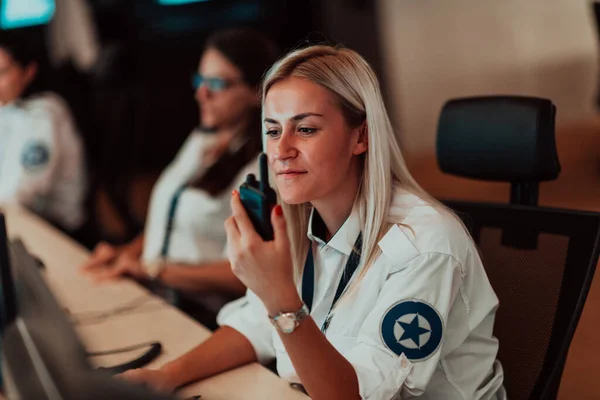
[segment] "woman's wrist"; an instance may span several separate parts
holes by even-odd
[[[122,245],[114,246],[118,256],[125,254],[130,257],[135,258],[139,258],[141,255],[143,247],[143,236],[139,236],[130,241]]]
[[[186,383],[185,378],[182,373],[181,367],[176,360],[168,363],[164,365],[159,369],[164,375],[166,381],[168,385],[174,390],[180,386],[184,385]]]
[[[128,244],[123,245],[116,248],[117,254],[117,256],[126,255],[132,258],[137,258],[138,256],[136,247],[133,245],[128,243]]]
[[[303,303],[295,286],[291,285],[281,289],[273,298],[272,300],[265,304],[269,315],[273,317],[281,313],[290,312],[294,312],[300,309]]]

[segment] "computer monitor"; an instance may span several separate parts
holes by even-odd
[[[39,25],[43,25],[50,22],[55,12],[55,0],[0,0],[0,29],[9,29],[22,28]]]
[[[8,238],[4,214],[0,213],[0,339],[5,329],[14,321],[16,314],[15,292],[10,262],[8,246]]]
[[[2,375],[4,383],[4,396],[10,400],[25,399],[98,400],[102,399],[147,400],[174,400],[170,397],[159,395],[144,387],[132,385],[112,377],[107,373],[93,369],[88,362],[86,352],[70,322],[41,276],[34,259],[28,252],[21,241],[17,240],[10,244],[11,260],[14,273],[18,308],[14,323],[8,327],[3,337],[2,360]]]

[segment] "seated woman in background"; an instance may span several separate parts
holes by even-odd
[[[248,288],[247,296],[225,307],[219,316],[222,327],[197,348],[156,370],[142,369],[125,372],[124,377],[166,391],[251,362],[276,360],[280,377],[303,386],[312,399],[358,399],[383,400],[418,397],[425,399],[505,399],[502,367],[496,359],[499,344],[492,333],[498,301],[486,275],[475,244],[457,216],[425,192],[409,175],[383,103],[378,80],[368,63],[354,51],[327,46],[315,46],[289,53],[268,72],[263,85],[263,106],[266,149],[281,205],[274,207],[271,217],[275,240],[264,242],[254,229],[235,191],[231,200],[233,215],[226,222],[229,258],[234,272]]]
[[[201,299],[202,306],[215,313],[225,302],[223,294],[240,297],[246,289],[232,273],[224,251],[226,236],[223,223],[230,214],[229,200],[231,191],[244,181],[246,174],[257,172],[257,156],[261,150],[260,117],[260,103],[257,91],[262,75],[275,62],[277,55],[274,44],[261,34],[250,30],[237,29],[218,32],[209,38],[194,79],[195,96],[200,108],[200,127],[192,132],[174,160],[161,175],[153,190],[144,233],[130,243],[117,248],[101,242],[83,268],[99,280],[112,279],[126,275],[142,279],[155,279],[171,287],[191,292],[205,292]]]
[[[20,41],[21,37],[3,31],[0,35],[0,203],[16,202],[30,209],[70,233],[77,231],[85,221],[85,214],[83,204],[86,191],[86,173],[82,142],[69,109],[63,100],[55,93],[38,91],[36,83],[38,65],[27,44]]]

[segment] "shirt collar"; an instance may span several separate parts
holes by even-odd
[[[312,208],[310,216],[307,235],[310,240],[317,243],[321,246],[328,246],[348,256],[350,256],[357,238],[360,232],[360,227],[359,214],[357,210],[353,210],[351,214],[327,243],[324,239],[326,228],[324,223],[316,209]]]

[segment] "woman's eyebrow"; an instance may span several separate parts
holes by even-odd
[[[312,116],[319,117],[323,117],[323,115],[321,114],[310,112],[306,112],[308,113],[304,113],[298,114],[290,118],[289,120],[294,121],[296,122],[308,117]],[[276,124],[279,124],[279,122],[273,119],[269,118],[265,118],[264,121],[265,122]]]
[[[299,121],[310,116],[323,117],[323,115],[316,113],[310,112],[306,112],[308,113],[302,113],[295,116],[289,119],[295,121]]]

